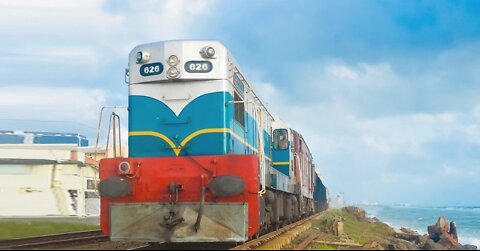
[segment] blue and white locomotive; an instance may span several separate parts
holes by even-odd
[[[215,41],[167,41],[136,46],[131,52],[129,62],[129,158],[102,159],[99,190],[102,197],[101,228],[112,240],[125,241],[170,242],[243,242],[254,236],[326,208],[326,201],[315,201],[315,193],[326,193],[325,187],[315,187],[319,180],[310,151],[301,135],[270,113],[245,77],[226,47]]]

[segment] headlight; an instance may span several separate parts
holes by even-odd
[[[121,162],[118,167],[119,172],[122,174],[126,174],[130,173],[131,169],[131,167],[129,163],[127,162]]]
[[[136,56],[137,64],[145,63],[149,61],[150,57],[150,53],[144,51],[140,51],[138,52],[137,53],[137,58]]]
[[[215,56],[215,52],[216,53],[214,48],[209,46],[207,46],[203,48],[202,49],[200,52],[201,56],[205,58],[213,58]]]
[[[177,68],[172,66],[173,67],[170,67],[167,71],[167,77],[170,78],[178,78],[180,74],[180,72]]]
[[[171,66],[176,66],[179,62],[179,60],[177,56],[176,55],[172,55],[168,58],[167,63]]]

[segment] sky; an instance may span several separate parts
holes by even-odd
[[[94,135],[101,105],[126,105],[128,92],[124,77],[128,54],[135,45],[169,39],[216,39],[227,46],[254,87],[270,109],[303,135],[312,150],[318,170],[333,196],[343,192],[348,202],[440,206],[480,206],[480,99],[480,1],[383,1],[245,0],[147,0],[143,1],[125,0],[0,0],[0,129],[22,128],[24,124],[45,130],[57,130],[51,121],[61,121],[88,135]]]

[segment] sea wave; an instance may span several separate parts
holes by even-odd
[[[460,243],[464,245],[467,244],[474,245],[480,248],[480,238],[474,237],[463,237],[465,238],[460,237],[459,242],[460,240]]]

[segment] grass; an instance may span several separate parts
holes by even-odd
[[[56,234],[72,232],[93,230],[97,230],[100,228],[98,226],[85,224],[64,222],[44,222],[38,221],[32,222],[12,222],[0,222],[0,240],[31,237],[36,236]]]
[[[343,222],[344,233],[351,239],[356,242],[363,245],[364,244],[372,241],[376,241],[388,239],[392,234],[392,230],[388,225],[381,223],[373,223],[361,222],[356,219],[354,215],[348,213],[338,209],[333,209],[326,212],[317,220],[312,223],[312,227],[313,227],[324,233],[318,238],[325,241],[341,241],[340,238],[332,234],[332,229],[335,221],[339,221]],[[317,244],[313,246],[313,250],[328,250],[335,249],[335,247],[327,245]]]
[[[323,244],[318,244],[312,247],[314,248],[311,249],[316,250],[338,250],[335,247]]]
[[[387,239],[392,233],[392,229],[388,225],[381,223],[369,223],[359,222],[351,218],[347,218],[344,224],[344,230],[347,235],[354,240],[361,244],[364,244],[368,242],[373,241],[380,239]]]

